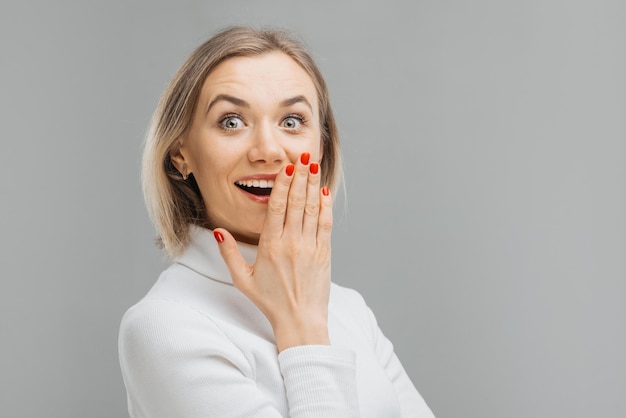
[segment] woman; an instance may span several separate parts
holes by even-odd
[[[330,283],[331,259],[332,197],[341,169],[337,132],[323,78],[306,50],[284,32],[236,27],[221,31],[198,48],[183,65],[166,90],[155,113],[144,152],[143,183],[147,206],[163,245],[174,261],[140,302],[128,310],[121,323],[119,344],[121,364],[131,417],[396,417],[433,417],[431,412],[409,379],[360,294]]]

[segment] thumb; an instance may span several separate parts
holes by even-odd
[[[221,255],[230,272],[234,285],[241,290],[246,287],[251,278],[252,268],[243,257],[240,252],[235,239],[228,231],[222,228],[217,228],[213,231]]]

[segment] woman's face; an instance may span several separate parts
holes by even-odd
[[[237,57],[225,60],[212,71],[204,82],[189,132],[180,142],[180,148],[172,152],[172,159],[179,170],[185,162],[188,172],[194,175],[206,206],[210,226],[226,228],[239,240],[252,243],[257,243],[264,222],[271,186],[276,175],[285,165],[295,162],[304,151],[310,153],[312,163],[321,159],[321,139],[318,102],[315,87],[310,77],[294,60],[279,51],[253,57]]]

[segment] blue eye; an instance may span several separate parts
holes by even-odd
[[[295,130],[299,129],[302,125],[304,121],[302,117],[297,115],[291,115],[282,120],[282,126],[286,128],[291,130]]]
[[[219,123],[221,127],[227,130],[235,130],[240,128],[244,126],[244,123],[240,116],[234,115],[227,115],[221,119]]]

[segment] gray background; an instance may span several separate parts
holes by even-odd
[[[359,2],[155,1],[133,1],[3,1],[0,7],[1,228],[2,252],[0,409],[5,417],[126,417],[125,393],[117,360],[117,333],[120,316],[149,289],[166,262],[152,244],[153,234],[140,195],[139,166],[142,139],[157,100],[172,74],[196,45],[225,24],[278,25],[296,30],[310,46],[328,80],[343,139],[348,204],[338,208],[334,242],[334,281],[362,292],[419,390],[438,417],[626,417],[626,220],[626,81],[626,3],[621,0],[580,0]]]

